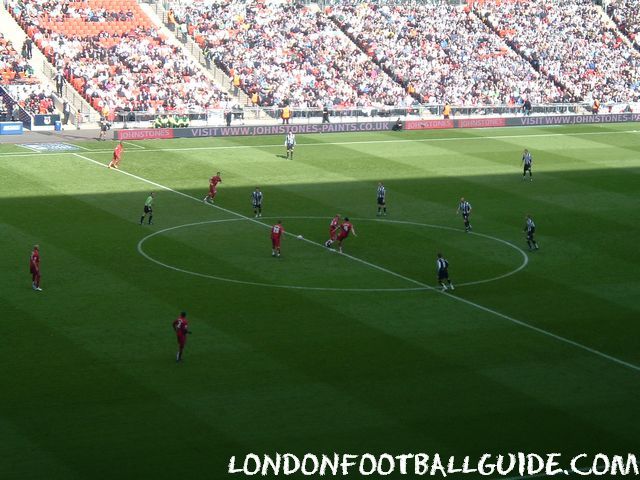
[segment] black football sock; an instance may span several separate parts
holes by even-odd
[[[142,217],[141,215],[140,224],[142,225],[144,221],[144,217],[145,219],[144,214]]]
[[[152,220],[153,216],[151,215],[150,214],[148,223],[151,224],[152,222]]]

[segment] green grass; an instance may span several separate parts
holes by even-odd
[[[294,162],[283,159],[281,137],[154,141],[128,145],[121,168],[138,178],[102,168],[86,159],[107,164],[114,142],[86,143],[78,154],[34,154],[16,146],[0,148],[0,299],[2,306],[0,424],[0,479],[126,479],[224,478],[230,455],[274,453],[434,453],[478,456],[486,452],[560,452],[567,458],[579,452],[618,454],[638,451],[640,390],[639,223],[640,136],[634,124],[605,126],[299,136]],[[452,278],[458,285],[504,275],[522,265],[524,215],[530,213],[537,222],[540,251],[529,253],[526,268],[499,280],[460,287],[451,295],[425,288],[435,286],[435,254],[441,250],[450,261]],[[353,218],[359,237],[347,239],[344,257],[321,248],[330,217],[337,212]],[[182,308],[188,311],[192,330],[183,364],[175,365],[175,338],[170,324]],[[288,232],[311,241],[284,238],[282,259],[271,258],[268,226],[281,217]],[[33,243],[41,244],[43,293],[31,291],[27,260]],[[474,235],[463,234],[455,209],[460,195],[472,202]],[[265,193],[263,225],[237,215],[252,215],[249,194],[257,184]],[[379,179],[387,185],[389,216],[382,220],[375,217],[375,190]],[[217,207],[202,205],[209,175],[222,170]],[[153,227],[137,224],[147,194],[157,190]],[[534,154],[534,182],[521,182],[520,155],[525,147]],[[154,264],[138,252],[138,243],[152,232],[194,223],[147,238],[141,248],[157,261],[204,276],[191,275]],[[277,286],[259,286],[215,280],[208,276]]]

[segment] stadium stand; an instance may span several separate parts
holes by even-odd
[[[227,0],[222,2],[204,1],[172,3],[170,16],[179,25],[187,25],[187,31],[215,62],[223,70],[250,96],[257,92],[260,105],[267,106],[289,104],[296,107],[321,107],[329,105],[339,107],[359,107],[393,105],[406,106],[416,103],[414,99],[361,51],[324,15],[313,8],[292,3],[269,3],[258,1]]]
[[[167,0],[168,24],[182,42],[189,35],[231,80],[233,88],[243,91],[254,105],[302,108],[341,108],[412,107],[420,103],[478,107],[504,105],[508,107],[571,102],[640,102],[640,51],[637,34],[640,29],[639,0],[612,0],[604,11],[590,0],[470,0],[467,6],[453,6],[444,2],[336,2],[323,9],[289,0]],[[110,117],[117,110],[157,113],[203,112],[214,109],[228,109],[231,98],[202,71],[193,58],[182,50],[175,39],[166,39],[135,0],[6,0],[10,12],[45,56],[96,110]],[[0,75],[2,84],[31,81],[28,62],[0,36]],[[48,91],[40,92],[36,88],[19,94],[21,103],[31,112],[49,111]]]
[[[399,83],[412,85],[425,103],[449,103],[471,105],[514,104],[523,103],[525,98],[534,103],[559,101],[563,95],[556,86],[542,77],[524,60],[512,51],[468,10],[446,4],[425,3],[421,4],[385,4],[350,2],[337,2],[327,13],[365,51],[379,64],[392,73]]]
[[[4,35],[0,34],[0,83],[13,100],[31,114],[46,114],[55,113],[54,99],[50,88],[46,85],[41,85],[39,79],[35,76],[32,68],[28,61],[27,52],[22,49],[22,53],[18,53],[10,41],[4,38]],[[11,117],[12,106],[3,100],[2,117],[6,119]]]
[[[16,83],[38,83],[37,79],[33,77],[33,71],[26,58],[18,53],[10,41],[5,39],[3,34],[0,33],[0,84],[5,85]]]
[[[90,102],[93,107],[107,117],[112,118],[116,110],[161,112],[181,110],[200,111],[218,107],[221,101],[226,101],[227,96],[201,72],[195,62],[178,47],[167,42],[134,0],[89,0],[82,2],[61,2],[42,0],[9,0],[9,8],[14,17],[56,68],[63,71],[68,82]]]
[[[51,114],[56,113],[54,97],[49,85],[9,85],[4,88],[18,104],[31,114]]]
[[[597,99],[601,102],[631,102],[640,100],[640,54],[623,41],[618,32],[607,24],[600,8],[589,0],[560,0],[553,2],[542,0],[529,0],[525,2],[486,3],[477,7],[478,11],[495,30],[506,38],[511,46],[551,78],[556,79],[569,90],[575,100],[586,100]],[[635,4],[637,10],[638,2],[622,2],[628,5]]]
[[[616,24],[621,31],[632,41],[636,49],[640,50],[640,0],[612,0],[607,6],[606,10],[608,14]]]

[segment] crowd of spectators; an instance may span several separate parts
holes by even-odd
[[[32,33],[34,41],[72,86],[78,90],[101,113],[112,113],[118,110],[159,112],[181,110],[201,111],[219,107],[221,102],[227,101],[227,95],[204,74],[198,68],[194,60],[175,45],[168,43],[155,28],[136,27],[124,33],[110,32],[108,28],[98,34],[85,36],[71,35],[39,27],[40,23],[48,14],[41,11],[43,0],[9,0],[12,12],[24,29]]]
[[[244,90],[255,105],[284,107],[344,108],[409,107],[419,102],[474,106],[508,105],[518,106],[573,101],[640,102],[640,0],[610,0],[605,10],[620,30],[616,30],[591,0],[544,0],[476,2],[473,6],[453,6],[446,2],[382,2],[340,1],[324,9],[290,0],[176,0],[170,3],[169,22],[181,36],[189,35],[203,47],[206,57],[227,73],[235,88]],[[115,3],[98,0],[6,0],[10,11],[31,37],[19,53],[0,33],[0,83],[25,82],[33,74],[28,62],[32,41],[41,49],[61,74],[56,76],[60,95],[63,77],[100,111],[197,112],[229,106],[232,99],[175,43],[168,42],[135,3]],[[21,104],[34,113],[49,113],[53,107],[51,92],[35,89],[18,92]],[[620,31],[636,44],[637,50],[625,41]],[[76,21],[85,31],[75,32]]]
[[[32,114],[51,114],[56,113],[53,94],[50,87],[46,84],[38,85],[9,85],[4,87],[13,99],[17,101],[19,105]]]
[[[608,4],[606,9],[607,13],[614,21],[623,33],[628,36],[638,50],[640,50],[640,0],[611,0]]]
[[[87,22],[134,21],[134,13],[131,9],[121,10],[109,10],[100,5],[92,5],[87,2],[83,2],[67,0],[38,0],[31,3],[25,3],[25,9],[36,8],[43,14],[42,18],[51,21],[62,21],[70,19],[81,19]]]
[[[365,51],[379,64],[392,73],[400,84],[411,85],[423,102],[463,104],[467,105],[522,104],[527,100],[533,103],[561,101],[562,93],[558,87],[534,70],[530,64],[508,48],[501,39],[468,10],[445,3],[387,4],[352,2],[337,2],[329,12],[334,21]]]
[[[289,2],[274,2],[230,0],[201,0],[171,3],[171,16],[179,26],[186,26],[188,31],[205,50],[207,55],[221,68],[250,96],[256,94],[260,105],[269,105],[322,108],[327,105],[339,107],[369,107],[389,105],[410,105],[416,101],[407,92],[346,37],[332,21],[312,6],[304,6]]]
[[[28,58],[24,55],[17,52],[11,41],[7,40],[1,32],[0,34],[0,84],[21,83],[28,83],[34,81],[33,76],[33,70],[28,62]]]
[[[28,61],[30,57],[30,44],[25,42],[20,54],[11,42],[0,32],[0,84],[15,101],[32,114],[46,114],[55,112],[54,102],[52,93],[47,85],[41,85]],[[3,101],[0,110],[0,117],[7,119],[16,117],[13,107]]]
[[[576,101],[598,99],[601,103],[614,102],[632,102],[640,100],[640,53],[625,43],[617,31],[607,24],[601,10],[590,0],[559,0],[552,2],[544,0],[530,0],[523,2],[485,3],[479,12],[495,29],[506,37],[514,49],[520,52],[544,74],[562,84]],[[638,2],[625,2],[629,5],[635,4],[637,14]]]

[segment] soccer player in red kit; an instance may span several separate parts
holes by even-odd
[[[40,263],[39,246],[34,244],[33,250],[30,257],[30,272],[32,276],[32,286],[33,290],[38,291],[43,291],[40,287]]]
[[[276,257],[280,257],[280,249],[281,239],[282,235],[285,231],[281,224],[281,219],[271,228],[272,252],[272,256]]]
[[[187,335],[191,333],[188,328],[188,322],[186,316],[187,316],[186,312],[181,312],[179,317],[173,322],[173,328],[176,333],[178,345],[178,351],[176,357],[176,362],[181,362],[184,349],[186,343]]]
[[[340,215],[337,213],[331,221],[329,228],[329,240],[326,241],[324,245],[329,249],[336,240],[340,224]]]
[[[354,236],[358,236],[357,235],[353,226],[350,222],[348,217],[345,217],[344,222],[340,226],[337,239],[338,241],[338,249],[341,254],[342,252],[342,244],[345,239],[349,236],[349,233],[353,233]]]
[[[113,158],[111,162],[109,163],[108,168],[114,168],[118,169],[120,163],[123,150],[123,143],[121,140],[116,146],[113,153]]]
[[[204,197],[203,202],[211,201],[209,202],[214,204],[214,198],[217,192],[217,185],[223,181],[220,176],[220,172],[216,172],[218,173],[210,178],[210,182],[209,193]]]

